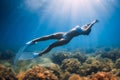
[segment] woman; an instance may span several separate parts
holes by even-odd
[[[67,32],[60,32],[56,33],[46,36],[44,36],[39,38],[33,39],[33,40],[26,43],[26,44],[31,45],[36,43],[40,41],[43,41],[51,39],[57,39],[57,41],[48,46],[46,49],[39,53],[34,53],[34,57],[41,56],[44,54],[45,54],[55,47],[61,46],[66,44],[70,42],[72,38],[73,38],[80,35],[89,35],[89,34],[91,31],[91,27],[97,22],[99,21],[97,20],[96,20],[92,21],[92,22],[81,27],[79,26],[74,27],[74,28]]]

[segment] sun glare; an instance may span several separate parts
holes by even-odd
[[[111,3],[109,2],[113,2],[112,0],[108,1],[109,0],[25,0],[25,4],[29,10],[31,10],[35,12],[35,11],[38,12],[39,12],[42,6],[46,6],[45,10],[43,11],[46,11],[46,15],[47,14],[51,12],[55,12],[52,14],[56,14],[59,15],[57,14],[64,16],[64,15],[68,15],[68,12],[75,20],[75,18],[80,17],[80,14],[83,18],[83,16],[87,16],[92,17],[97,15],[97,11],[99,10],[96,10],[96,8],[101,10],[105,10],[103,11],[107,12],[107,10],[109,6],[107,6]],[[48,5],[44,4],[46,3],[50,3]]]
[[[102,16],[102,17],[107,19],[108,16],[109,18],[109,13],[113,13],[111,12],[115,9],[114,8],[110,6],[112,5],[116,2],[112,0],[25,0],[25,4],[29,10],[33,11],[34,12],[38,13],[38,14],[40,17],[40,25],[38,27],[40,26],[43,21],[45,21],[46,17],[48,17],[49,14],[50,19],[51,19],[49,23],[49,25],[52,25],[54,22],[55,21],[59,19],[60,20],[63,22],[65,22],[65,21],[69,16],[69,22],[74,23],[78,23],[79,20],[82,23],[89,22],[89,21],[99,17]],[[42,13],[41,13],[41,9],[44,12]],[[46,8],[40,8],[44,6]],[[60,28],[62,28],[61,26]],[[41,15],[42,14],[42,17]],[[57,28],[58,30],[58,27]]]
[[[42,7],[46,0],[25,0],[25,4],[28,9],[31,10],[36,11],[34,10],[39,10],[40,8],[41,7]]]

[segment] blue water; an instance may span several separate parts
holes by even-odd
[[[100,20],[98,21],[100,22],[94,25],[90,34],[91,35],[85,36],[79,36],[75,38],[68,44],[64,46],[58,47],[61,48],[76,48],[105,47],[120,47],[120,20],[120,0],[18,0],[1,0],[0,5],[0,48],[1,50],[12,49],[18,51],[21,47],[25,45],[26,42],[35,38],[38,37],[50,34],[57,32],[64,32],[68,31],[72,28],[77,25],[81,26],[92,21],[92,20],[96,19]],[[36,50],[42,50],[54,41],[55,40],[52,40],[48,41],[42,42],[37,45],[33,46],[33,51]]]

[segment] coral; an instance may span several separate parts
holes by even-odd
[[[17,80],[23,80],[23,79],[25,75],[25,73],[23,72],[18,72],[20,73],[16,76],[17,78]]]
[[[93,73],[97,73],[99,71],[104,71],[108,72],[112,70],[113,64],[111,60],[107,59],[99,60],[92,57],[91,57],[87,58],[87,60],[82,64],[84,65],[81,65],[79,72],[80,75],[83,76],[91,75]],[[109,63],[106,63],[107,62]]]
[[[55,75],[60,79],[58,80],[68,80],[68,78],[69,78],[71,74],[69,72],[65,71],[63,72],[58,64],[54,64],[48,67],[45,67],[49,70],[52,70]]]
[[[63,77],[63,73],[59,65],[57,64],[53,64],[48,67],[46,67],[47,69],[53,71],[53,72],[58,78],[62,78]]]
[[[66,52],[61,52],[53,54],[52,59],[53,62],[57,64],[61,64],[63,60],[68,58],[70,54]]]
[[[87,52],[93,54],[82,54],[85,52],[77,51],[76,50],[73,52],[62,52],[54,54],[53,54],[52,58],[48,57],[42,57],[32,60],[19,60],[16,65],[14,67],[8,59],[0,59],[0,64],[4,64],[2,65],[0,65],[0,80],[59,80],[57,79],[62,80],[119,80],[120,78],[120,56],[119,58],[120,51],[119,49],[107,48],[99,48],[101,49],[91,50]],[[13,67],[17,74],[17,77],[16,75],[12,70],[10,67]],[[95,54],[92,53],[95,52]],[[0,55],[1,57],[1,52]],[[38,65],[39,64],[41,65]]]
[[[90,74],[95,73],[99,71],[99,68],[101,64],[100,61],[99,61],[96,59],[92,57],[89,57],[83,64],[80,68],[79,74],[82,76],[92,75]]]
[[[36,59],[30,60],[20,60],[16,63],[15,70],[18,74],[19,71],[25,71],[34,66],[38,64],[41,64],[43,66],[48,67],[53,65],[54,63],[50,60],[52,59],[48,58],[41,57]],[[21,66],[22,66],[22,67],[21,68]]]
[[[78,59],[82,64],[87,58],[85,55],[85,54],[78,52],[74,53],[71,57],[71,58],[75,58]]]
[[[107,72],[111,71],[113,67],[113,63],[111,59],[105,58],[103,59],[101,59],[99,60],[101,64],[100,65],[99,69],[101,69],[98,71],[103,71]]]
[[[111,73],[115,75],[115,76],[119,76],[120,79],[120,69],[112,69]]]
[[[116,68],[120,69],[120,58],[116,60],[115,65]]]
[[[0,64],[1,64],[7,67],[12,67],[12,65],[10,61],[11,60],[0,60]]]
[[[1,65],[0,66],[0,80],[17,80],[15,73],[13,72],[11,68],[6,68],[5,66]]]
[[[113,60],[114,61],[119,58],[120,58],[120,49],[112,49],[112,50],[107,52],[103,52],[101,55],[101,57],[105,58],[109,58]]]
[[[10,50],[6,50],[6,51],[0,53],[0,60],[6,60],[7,59],[8,60],[13,59],[14,55],[15,56],[14,52]]]
[[[112,74],[111,73],[103,72],[99,72],[95,74],[90,77],[90,80],[118,80],[118,78]]]
[[[68,79],[71,75],[72,74],[66,71],[65,72],[61,72],[60,77],[59,79],[62,80],[68,80]]]
[[[68,80],[84,80],[79,76],[80,75],[74,74],[70,76]]]
[[[18,73],[21,71],[23,71],[23,72],[27,70],[33,66],[35,64],[33,63],[29,60],[28,61],[26,60],[27,61],[21,60],[19,61],[18,61],[14,67],[15,72]]]
[[[58,78],[52,73],[53,72],[46,69],[46,68],[39,65],[38,65],[36,66],[35,66],[25,72],[25,74],[23,78],[23,80],[58,80]]]
[[[61,66],[62,70],[67,71],[71,73],[78,73],[78,71],[80,68],[81,63],[77,60],[79,59],[69,58],[71,59],[64,59]]]
[[[85,54],[78,52],[74,52],[76,51],[72,52],[62,52],[53,54],[52,59],[53,62],[57,64],[61,65],[62,61],[65,59],[74,58],[78,59],[82,64],[87,58],[85,55]]]
[[[89,56],[84,63],[89,64],[98,63],[99,62],[96,58]]]

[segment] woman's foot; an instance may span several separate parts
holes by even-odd
[[[25,44],[29,45],[33,45],[37,43],[38,42],[32,41],[30,41]]]
[[[44,53],[39,53],[38,57],[39,56],[42,56],[43,54]]]
[[[35,53],[37,52],[33,53],[33,58],[35,58],[39,57],[39,53]]]

